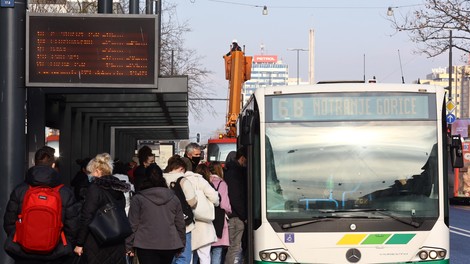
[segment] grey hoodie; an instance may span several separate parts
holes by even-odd
[[[132,197],[129,213],[129,220],[134,233],[126,239],[126,250],[130,250],[133,248],[137,248],[163,250],[182,249],[185,244],[185,223],[183,217],[183,213],[180,202],[176,195],[170,189],[161,187],[155,187],[143,190]]]

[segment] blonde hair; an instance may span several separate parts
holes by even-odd
[[[100,170],[103,175],[112,175],[113,167],[113,162],[109,153],[102,153],[95,156],[88,164],[86,168],[87,172],[90,173],[96,170]]]

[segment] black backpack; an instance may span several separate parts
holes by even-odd
[[[219,188],[222,181],[220,181],[216,189],[213,184],[210,181],[210,185],[218,192],[219,198],[219,206],[215,206],[214,208],[215,212],[215,218],[213,221],[213,225],[216,232],[217,237],[220,238],[222,237],[223,233],[223,229],[225,222],[225,210],[220,207],[221,205],[222,199],[220,194],[218,191]]]
[[[194,214],[191,207],[189,205],[187,201],[181,186],[181,180],[185,177],[181,176],[183,177],[178,178],[176,182],[172,182],[170,183],[170,187],[178,198],[180,200],[184,216],[184,218],[186,225],[187,226],[194,222]]]

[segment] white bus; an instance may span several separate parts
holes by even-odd
[[[245,106],[239,120],[239,145],[246,147],[248,162],[248,259],[254,263],[443,263],[449,263],[449,231],[447,173],[449,152],[454,165],[461,161],[461,138],[447,135],[445,90],[441,87],[427,85],[348,83],[332,83],[300,86],[258,88]]]

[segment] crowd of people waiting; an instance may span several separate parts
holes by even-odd
[[[235,264],[244,262],[242,242],[247,218],[246,201],[246,155],[242,147],[235,153],[229,154],[225,163],[217,162],[201,162],[201,147],[195,143],[191,143],[186,146],[184,156],[174,155],[168,161],[166,167],[162,169],[155,161],[155,156],[147,145],[140,148],[137,154],[138,162],[124,163],[114,159],[107,153],[98,154],[93,158],[77,160],[80,167],[70,186],[62,186],[62,181],[55,167],[54,149],[45,146],[37,151],[35,157],[35,165],[27,171],[24,182],[15,188],[11,194],[4,214],[4,229],[8,237],[5,243],[5,251],[19,264],[34,264],[38,263],[109,264],[131,263],[150,264],[160,263],[193,264]],[[21,214],[24,196],[28,189],[35,186],[60,187],[59,192],[62,199],[62,219],[65,238],[64,243],[58,243],[55,249],[47,254],[27,251],[16,243],[15,230]],[[125,209],[133,234],[111,244],[102,245],[90,231],[89,226],[99,210],[112,199],[116,207]],[[212,210],[222,212],[222,216],[205,220],[206,203]],[[175,186],[179,186],[183,196],[178,196]]]

